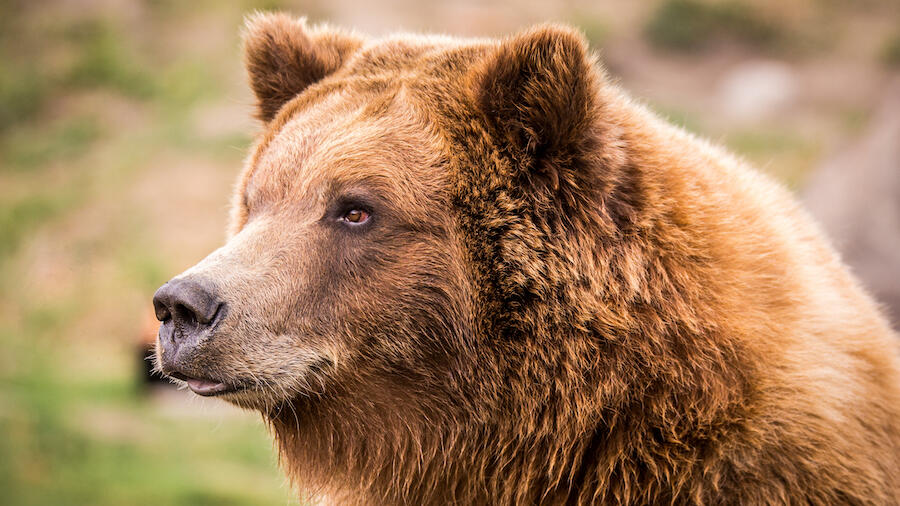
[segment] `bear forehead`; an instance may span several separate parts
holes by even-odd
[[[396,80],[407,80],[417,82],[435,77],[451,79],[465,72],[469,64],[480,55],[485,53],[490,46],[496,45],[496,41],[477,39],[459,39],[445,36],[400,34],[390,38],[366,43],[344,66],[336,75],[380,77]]]
[[[401,82],[387,83],[363,91],[351,83],[334,81],[326,93],[317,93],[314,100],[308,100],[301,94],[291,114],[261,147],[247,170],[244,188],[247,201],[304,201],[311,205],[321,204],[329,189],[362,186],[405,208],[415,207],[430,199],[442,188],[445,175],[441,170],[443,143],[428,121],[413,104],[411,94]]]
[[[260,138],[246,165],[237,188],[239,206],[231,231],[242,227],[247,218],[247,209],[255,202],[304,202],[311,206],[321,206],[329,186],[361,183],[394,202],[398,208],[421,213],[437,199],[446,197],[440,193],[447,187],[446,161],[451,149],[437,132],[440,124],[446,124],[439,111],[465,94],[465,73],[497,42],[484,40],[462,40],[438,36],[400,36],[366,44],[341,69],[305,90],[282,107]]]
[[[314,84],[283,106],[277,116],[267,127],[267,136],[271,137],[311,104],[324,100],[338,90],[344,92],[344,99],[356,98],[369,101],[373,109],[377,110],[377,97],[392,98],[399,89],[410,93],[407,98],[423,112],[433,112],[435,103],[428,103],[434,100],[436,93],[459,94],[466,83],[464,77],[472,64],[486,54],[496,41],[473,39],[456,39],[442,36],[400,35],[394,38],[368,42],[333,74]]]

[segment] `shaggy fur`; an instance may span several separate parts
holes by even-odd
[[[567,28],[544,25],[499,42],[404,35],[372,42],[325,28],[311,30],[283,14],[251,17],[245,34],[247,67],[265,127],[237,187],[229,243],[181,276],[202,279],[228,304],[228,315],[192,356],[192,363],[160,367],[244,387],[224,399],[262,412],[273,428],[286,473],[307,497],[342,504],[900,504],[900,362],[897,341],[873,303],[847,271],[816,227],[785,190],[725,153],[661,121],[611,83],[589,54],[582,36]],[[349,209],[364,209],[372,219],[360,227],[341,221]]]

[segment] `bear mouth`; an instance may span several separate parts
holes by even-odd
[[[190,390],[196,394],[207,397],[216,396],[237,392],[246,388],[238,385],[232,385],[212,379],[190,377],[181,373],[175,372],[168,374],[172,377],[184,381]]]

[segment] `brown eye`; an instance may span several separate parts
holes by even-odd
[[[368,221],[370,217],[369,213],[363,210],[359,209],[353,209],[343,214],[342,220],[348,223],[355,225],[359,225],[364,223]]]

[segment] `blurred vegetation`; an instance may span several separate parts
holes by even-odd
[[[822,155],[823,151],[822,145],[806,132],[772,125],[760,126],[735,126],[714,139],[762,171],[770,174],[792,189],[802,188],[812,168]],[[710,137],[715,135],[716,130],[696,112],[652,102],[651,109],[670,122],[702,137]],[[847,131],[858,131],[867,116],[856,110],[844,112],[843,120]]]
[[[0,61],[0,132],[19,122],[33,117],[41,108],[46,95],[46,83],[32,67],[24,65],[15,68],[3,57]]]
[[[0,420],[0,482],[5,504],[23,505],[54,504],[114,505],[136,504],[159,505],[284,504],[286,491],[273,468],[271,445],[258,424],[242,421],[225,425],[202,418],[187,420],[163,416],[136,393],[128,378],[85,381],[60,378],[47,358],[55,356],[47,341],[32,351],[42,355],[29,357],[28,370],[12,380],[4,378],[2,383],[5,409]],[[68,316],[50,311],[31,316],[29,331],[45,334],[56,330]],[[6,343],[10,336],[0,336]]]
[[[29,170],[39,168],[55,161],[73,159],[84,153],[103,133],[96,117],[84,116],[75,118],[67,118],[55,124],[35,126],[31,128],[21,128],[2,137],[2,145],[0,145],[0,156],[3,163],[2,167],[7,170]]]
[[[882,52],[882,60],[888,65],[894,67],[900,67],[900,28],[893,34],[892,34],[884,44]]]
[[[758,48],[771,47],[783,38],[783,28],[751,6],[736,0],[713,2],[698,0],[665,0],[646,23],[645,33],[651,42],[660,47],[681,50],[696,50],[706,48],[719,41],[729,39]]]
[[[276,456],[261,420],[253,414],[189,415],[178,413],[178,401],[152,401],[137,378],[137,337],[150,293],[178,267],[159,259],[147,234],[147,211],[133,207],[128,189],[154,164],[154,153],[177,151],[205,156],[229,168],[221,176],[230,179],[250,141],[251,130],[202,133],[192,126],[195,110],[227,93],[230,83],[242,84],[240,76],[216,61],[235,63],[242,5],[210,11],[226,20],[230,38],[205,53],[181,49],[174,56],[158,37],[162,27],[203,14],[172,4],[169,12],[161,1],[148,7],[149,20],[130,20],[126,11],[77,5],[58,11],[26,2],[0,1],[0,348],[0,503],[15,505],[117,505],[290,504],[294,499],[275,463]]]
[[[568,18],[568,22],[578,27],[585,36],[592,47],[597,48],[602,47],[610,35],[611,30],[607,21],[603,18],[580,11],[576,11]]]
[[[763,129],[737,129],[727,134],[724,139],[725,144],[733,151],[741,154],[756,167],[777,177],[790,188],[801,188],[812,167],[819,159],[822,153],[821,146],[801,133],[783,129],[770,127]]]
[[[135,59],[135,55],[124,47],[122,41],[127,39],[105,20],[91,19],[67,27],[64,40],[78,49],[78,55],[64,77],[64,84],[72,87],[85,88],[108,87],[121,93],[139,98],[147,98],[153,94],[157,85],[146,64],[141,64]]]

